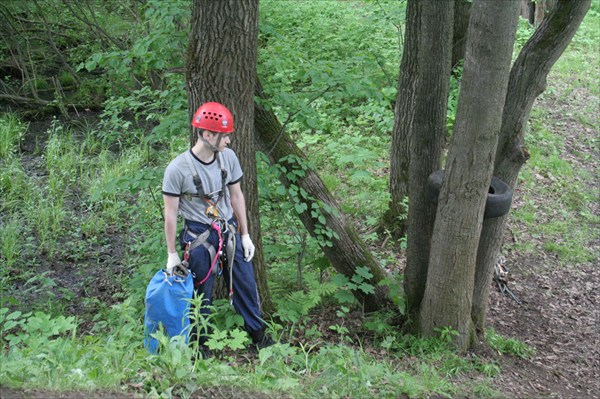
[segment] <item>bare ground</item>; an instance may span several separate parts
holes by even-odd
[[[515,279],[509,286],[522,302],[521,306],[497,290],[492,291],[488,324],[503,336],[516,338],[530,345],[536,351],[530,359],[501,356],[502,373],[495,381],[498,389],[508,397],[521,398],[597,398],[600,392],[599,301],[600,272],[594,264],[575,270],[559,266],[544,272],[535,272],[542,265],[548,265],[549,261],[541,257],[515,256],[512,261]]]

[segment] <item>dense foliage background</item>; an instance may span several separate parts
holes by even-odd
[[[491,356],[459,356],[449,349],[451,330],[441,331],[438,339],[419,339],[401,333],[395,312],[364,314],[349,290],[368,289],[360,272],[351,281],[334,273],[318,247],[299,222],[289,193],[277,180],[277,167],[268,166],[265,155],[258,152],[260,201],[265,257],[269,266],[270,290],[277,309],[269,320],[270,332],[284,342],[247,358],[240,320],[225,302],[216,302],[211,343],[217,357],[190,361],[194,349],[162,337],[165,348],[161,355],[149,356],[141,346],[144,290],[149,279],[165,262],[160,185],[165,164],[188,146],[188,114],[183,72],[190,7],[187,1],[89,2],[79,5],[67,1],[53,0],[42,2],[10,2],[0,6],[4,18],[1,27],[0,203],[2,364],[0,382],[3,387],[87,391],[107,390],[161,397],[188,397],[213,386],[229,385],[239,388],[238,394],[300,397],[503,396],[494,389],[494,377],[501,373],[501,363]],[[274,110],[342,206],[381,263],[391,273],[400,279],[406,238],[396,242],[375,232],[389,199],[387,188],[393,110],[403,39],[404,1],[290,1],[262,0],[261,4],[258,73],[267,95],[266,106]],[[532,116],[528,143],[532,157],[523,172],[510,233],[503,253],[543,254],[559,267],[580,268],[597,260],[597,192],[589,183],[597,180],[598,72],[600,3],[594,2],[584,24],[551,76],[551,84]],[[489,344],[499,352],[518,357],[531,356],[531,346],[489,330]],[[448,131],[450,137],[460,80],[454,80],[449,106]],[[534,29],[521,20],[515,52],[523,45]],[[557,118],[554,113],[576,100],[575,113]],[[571,136],[560,134],[567,124],[579,133]]]

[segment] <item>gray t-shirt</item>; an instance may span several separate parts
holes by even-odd
[[[179,155],[169,163],[165,171],[162,187],[163,195],[180,197],[179,214],[186,220],[210,224],[213,220],[206,215],[206,209],[213,204],[218,208],[219,217],[229,221],[233,216],[233,210],[231,204],[228,186],[239,182],[243,174],[238,158],[233,150],[226,148],[223,152],[215,154],[220,158],[221,166],[226,172],[225,187],[222,187],[222,174],[216,156],[210,163],[204,163],[189,150]],[[202,190],[210,196],[209,202],[197,194],[196,186],[193,180],[193,175],[198,175],[202,182]],[[224,194],[220,191],[224,189]]]

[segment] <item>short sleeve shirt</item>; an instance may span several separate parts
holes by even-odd
[[[227,220],[233,218],[233,213],[228,186],[239,182],[243,175],[239,160],[233,150],[226,148],[223,152],[217,153],[211,162],[207,163],[203,162],[190,150],[179,155],[171,161],[165,170],[162,187],[163,195],[180,197],[179,208],[179,213],[186,220],[210,224],[212,220],[206,214],[206,209],[212,205],[217,207],[220,218]],[[207,198],[198,194],[194,180],[194,174],[201,179],[203,193]],[[223,186],[221,167],[226,173],[224,188]],[[220,157],[221,168],[216,158]]]

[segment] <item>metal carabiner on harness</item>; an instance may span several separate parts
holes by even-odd
[[[189,269],[182,263],[183,264],[176,265],[173,269],[172,273],[173,275],[182,279],[185,279],[190,273]]]

